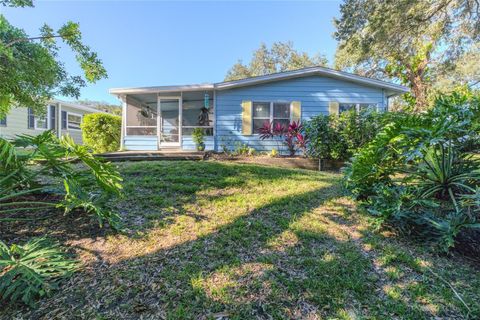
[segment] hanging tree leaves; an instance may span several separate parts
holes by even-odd
[[[69,21],[56,31],[46,24],[41,27],[37,36],[28,36],[25,31],[10,24],[4,15],[0,15],[0,117],[5,115],[13,106],[28,106],[39,112],[44,108],[46,102],[56,95],[70,96],[76,98],[80,97],[80,89],[88,83],[93,83],[108,76],[96,52],[83,43],[79,24]],[[58,41],[63,41],[75,54],[76,59],[83,71],[83,75],[70,75],[58,56],[59,52]],[[12,7],[33,7],[32,1],[26,0],[1,0],[0,5]]]

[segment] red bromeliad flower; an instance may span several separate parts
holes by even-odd
[[[258,131],[260,134],[260,139],[263,140],[272,138],[275,136],[273,130],[272,125],[269,121],[265,121],[262,127],[258,129]]]
[[[278,122],[274,124],[268,121],[265,121],[262,127],[258,129],[260,136],[260,140],[271,139],[277,137],[281,137],[285,136],[284,143],[287,147],[291,156],[295,156],[297,149],[302,149],[305,153],[308,140],[303,133],[303,127],[300,121],[292,121],[288,126],[284,126]]]

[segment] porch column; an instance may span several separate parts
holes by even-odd
[[[122,102],[122,108],[121,135],[120,147],[120,151],[124,149],[124,139],[126,135],[126,127],[127,107],[127,102],[126,95],[118,96],[118,97]]]

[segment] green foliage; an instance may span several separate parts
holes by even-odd
[[[96,53],[83,43],[78,23],[67,22],[55,32],[52,28],[45,24],[40,30],[40,36],[30,37],[25,31],[10,24],[4,15],[0,15],[0,67],[2,71],[0,75],[0,117],[8,113],[12,106],[29,106],[37,113],[41,113],[47,101],[56,95],[79,97],[81,88],[85,86],[87,82],[93,83],[107,76],[106,71]],[[58,55],[60,47],[57,42],[58,38],[71,48],[80,66],[84,73],[83,77],[69,75],[64,65],[59,59]],[[34,6],[31,0],[5,0],[0,2],[3,6],[26,7]]]
[[[359,150],[345,171],[345,183],[347,188],[357,199],[362,201],[369,212],[378,217],[380,222],[404,231],[437,241],[445,250],[454,245],[454,239],[463,228],[478,227],[480,208],[478,193],[480,185],[480,160],[470,153],[479,149],[480,139],[478,111],[480,107],[478,96],[462,93],[438,96],[434,108],[421,115],[404,114],[400,113],[388,115],[386,125],[372,141]]]
[[[263,42],[260,46],[253,54],[252,58],[249,64],[245,65],[240,61],[235,64],[228,72],[225,78],[225,81],[232,81],[250,77],[270,74],[280,72],[327,64],[328,62],[325,56],[319,55],[311,57],[305,52],[300,52],[294,49],[292,41],[284,43],[280,42],[274,42],[270,50]]]
[[[373,139],[381,127],[384,115],[375,111],[369,110],[362,110],[358,112],[351,110],[342,113],[338,116],[334,115],[327,116],[323,115],[315,116],[311,120],[304,124],[306,135],[309,140],[307,147],[308,156],[324,159],[347,160],[361,147]]]
[[[197,150],[203,151],[204,147],[205,149],[204,140],[204,132],[202,128],[194,128],[192,135],[193,142],[196,144]]]
[[[59,281],[68,276],[77,269],[77,262],[67,257],[66,253],[62,250],[58,243],[52,242],[45,238],[35,238],[23,245],[14,245],[8,246],[0,240],[0,301],[10,301],[15,302],[20,301],[28,305],[33,306],[36,299],[43,296],[48,295],[56,288]]]
[[[95,214],[101,225],[106,221],[114,228],[118,228],[119,216],[107,210],[104,205],[105,199],[112,196],[120,196],[122,187],[122,179],[115,167],[92,155],[85,146],[76,145],[70,137],[57,138],[51,131],[46,131],[38,136],[23,135],[10,142],[0,138],[0,154],[8,154],[9,156],[0,158],[0,213],[33,211],[49,207],[57,207],[64,208],[66,212],[70,212],[74,209],[82,208],[88,213]],[[55,189],[58,181],[43,178],[46,177],[63,180],[65,199],[59,203],[50,200],[24,201],[22,197]],[[28,148],[31,152],[21,155],[17,152],[17,148]],[[87,168],[86,172],[71,163],[78,162]],[[38,166],[31,166],[34,162]]]
[[[109,114],[97,113],[93,113],[91,114],[86,114],[84,117],[81,125],[83,142],[88,147],[95,153],[101,153],[114,151],[118,151],[120,147],[121,127],[121,117]]]
[[[238,156],[245,155],[249,155],[250,153],[250,149],[248,145],[249,144],[242,143],[238,141],[234,143],[234,146],[233,155]]]

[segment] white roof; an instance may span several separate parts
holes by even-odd
[[[66,106],[80,110],[89,112],[94,113],[109,113],[98,109],[83,105],[72,102],[63,101],[58,99],[54,99],[49,102],[54,103],[58,103],[64,106]]]
[[[214,83],[188,85],[166,86],[127,88],[116,88],[108,90],[112,94],[153,93],[161,92],[184,91],[209,90],[224,90],[264,83],[316,75],[329,77],[375,87],[386,89],[388,96],[396,95],[408,92],[409,90],[407,87],[385,81],[365,77],[350,73],[323,67],[318,66],[260,76],[253,77],[239,80]]]

